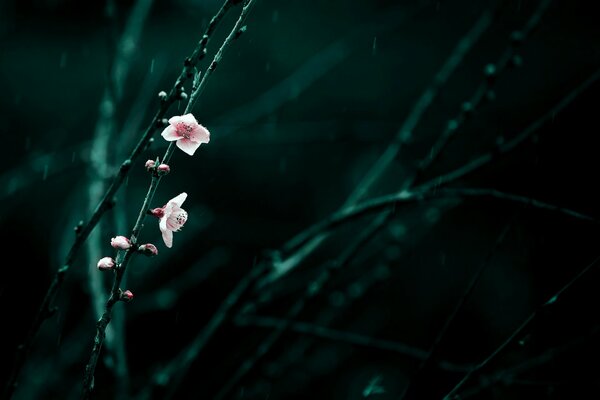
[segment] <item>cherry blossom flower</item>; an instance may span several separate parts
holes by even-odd
[[[169,124],[161,134],[164,139],[168,141],[177,141],[176,146],[189,155],[193,155],[201,143],[209,143],[210,137],[210,133],[205,127],[198,123],[194,116],[190,113],[182,116],[175,116],[169,119]]]
[[[110,257],[105,257],[101,259],[100,259],[97,264],[97,268],[100,270],[112,270],[115,266],[115,261]]]
[[[111,246],[116,249],[126,250],[132,247],[131,241],[126,237],[124,236],[117,236],[111,239]]]
[[[180,207],[187,198],[187,193],[184,192],[170,200],[164,207],[152,209],[149,213],[160,219],[159,223],[159,227],[162,233],[162,237],[166,246],[170,249],[172,247],[173,233],[179,231],[183,226],[187,220],[188,216],[187,212]]]

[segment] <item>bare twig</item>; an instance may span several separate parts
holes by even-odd
[[[526,372],[555,360],[561,355],[575,348],[580,346],[596,336],[600,331],[600,326],[596,326],[586,333],[586,334],[559,346],[545,350],[544,352],[534,357],[528,359],[510,367],[498,371],[490,375],[486,375],[485,379],[481,379],[478,385],[462,392],[457,396],[461,399],[466,399],[479,394],[483,391],[501,382],[506,385],[511,383],[515,376]]]
[[[187,371],[202,349],[229,315],[230,311],[237,303],[239,299],[247,289],[265,269],[265,263],[256,263],[237,284],[224,300],[213,316],[191,343],[185,348],[166,366],[162,368],[154,374],[151,384],[146,386],[143,391],[139,396],[140,400],[150,398],[153,387],[166,386],[170,389],[165,399],[171,398],[185,376]]]
[[[260,344],[255,353],[243,362],[237,370],[221,388],[215,397],[215,399],[219,400],[225,397],[237,384],[275,344],[288,327],[291,322],[301,313],[308,301],[317,295],[335,272],[338,271],[351,262],[355,254],[363,248],[379,231],[387,222],[391,214],[384,216],[380,215],[375,218],[377,222],[371,225],[369,229],[365,230],[350,244],[339,258],[325,265],[319,272],[316,278],[308,285],[304,294],[297,299],[287,312],[283,324],[278,325]]]
[[[329,340],[336,342],[347,343],[383,351],[388,351],[396,353],[422,361],[427,358],[429,353],[425,350],[400,342],[381,339],[376,338],[351,332],[337,330],[310,323],[295,321],[290,321],[278,318],[252,315],[241,315],[236,318],[235,322],[241,326],[252,326],[276,329],[281,329],[284,325],[290,330],[300,334],[313,336]],[[471,366],[457,364],[447,361],[439,361],[438,365],[441,369],[452,372],[468,371]]]
[[[553,304],[560,300],[561,296],[568,290],[587,273],[599,263],[600,257],[598,257],[580,271],[577,275],[570,280],[563,286],[552,296],[548,300],[544,302],[533,312],[488,356],[482,361],[470,369],[456,385],[444,396],[444,400],[449,400],[458,398],[456,395],[463,385],[492,361],[519,337],[544,308]]]
[[[436,75],[432,82],[421,95],[404,122],[384,152],[370,169],[345,202],[344,206],[354,205],[363,197],[396,157],[404,143],[408,140],[424,114],[436,98],[441,88],[445,85],[449,78],[468,52],[488,28],[492,18],[490,11],[486,11],[476,22],[472,28],[453,50]],[[328,234],[324,233],[313,238],[292,255],[278,263],[277,267],[264,280],[261,285],[273,282],[296,267],[328,238]]]
[[[504,240],[512,224],[512,219],[502,230],[496,239],[491,249],[485,259],[480,265],[471,279],[464,292],[456,304],[453,310],[447,318],[442,328],[438,333],[426,356],[422,361],[414,375],[406,386],[400,398],[402,400],[408,395],[414,394],[414,390],[419,383],[421,376],[434,361],[440,350],[441,344],[444,337],[450,328],[452,324],[463,307],[470,298],[477,284],[485,271],[491,262],[493,256],[500,245]]]
[[[372,199],[348,208],[343,209],[333,214],[310,227],[286,243],[282,250],[291,253],[300,248],[314,237],[326,231],[359,218],[368,214],[390,208],[394,208],[427,200],[433,200],[447,198],[468,198],[472,197],[496,199],[532,207],[538,209],[563,214],[582,221],[598,222],[596,218],[562,207],[519,195],[507,193],[492,189],[468,188],[441,188],[434,191],[423,192],[419,191],[411,192],[405,191]]]
[[[424,159],[418,165],[415,173],[406,180],[403,184],[402,189],[409,189],[437,159],[457,133],[460,127],[480,105],[484,102],[494,83],[498,75],[511,66],[517,49],[525,39],[529,37],[532,32],[539,23],[543,15],[549,6],[552,0],[542,0],[521,31],[516,31],[512,33],[508,46],[495,64],[489,64],[486,68],[486,77],[475,90],[470,99],[464,102],[457,116],[453,119],[449,121],[441,135],[437,139]]]

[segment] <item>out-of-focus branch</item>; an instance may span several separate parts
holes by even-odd
[[[137,0],[133,6],[122,33],[115,45],[115,54],[101,101],[90,155],[88,195],[88,211],[92,212],[101,199],[106,189],[106,182],[113,167],[109,154],[109,145],[116,135],[117,129],[116,112],[121,102],[125,82],[131,68],[131,62],[141,35],[146,20],[150,12],[153,0]],[[102,238],[102,223],[91,233],[86,243],[88,260],[88,283],[92,299],[92,304],[96,320],[102,316],[104,291],[103,281],[95,266],[96,261],[101,258]],[[111,331],[107,333],[106,347],[112,356],[112,369],[119,387],[116,392],[118,396],[127,396],[128,390],[128,373],[123,334],[124,324],[121,315]],[[107,7],[109,15],[114,21],[114,4],[109,2]]]
[[[491,23],[492,17],[490,12],[486,11],[476,22],[472,29],[462,38],[439,70],[431,84],[427,87],[414,106],[399,130],[384,152],[349,196],[343,206],[355,205],[357,201],[363,197],[396,157],[402,146],[406,142],[426,111],[431,105],[441,89],[446,83],[451,75],[464,57],[487,29]],[[313,238],[295,253],[288,256],[276,265],[272,272],[261,282],[261,286],[273,282],[296,267],[329,237],[325,233]]]
[[[420,382],[422,376],[435,361],[441,347],[442,341],[448,331],[459,313],[470,298],[482,275],[489,265],[497,249],[504,240],[509,231],[513,221],[511,219],[504,227],[496,239],[491,249],[472,277],[464,292],[447,318],[442,328],[438,333],[426,356],[422,361],[414,375],[406,386],[399,400],[401,400],[408,396],[414,395],[417,386]]]
[[[552,296],[544,302],[533,312],[488,356],[484,360],[472,367],[454,387],[444,396],[444,400],[458,399],[457,394],[462,387],[466,382],[477,374],[515,341],[529,326],[544,308],[550,306],[560,300],[561,296],[573,286],[578,281],[600,262],[600,257],[598,257],[580,271],[577,275],[570,280],[563,286]]]
[[[310,300],[320,293],[324,286],[331,278],[331,276],[351,262],[356,253],[360,251],[379,231],[387,222],[391,215],[380,215],[375,218],[375,222],[367,229],[361,232],[351,244],[347,246],[344,252],[336,259],[322,267],[317,276],[307,287],[305,291],[294,303],[287,312],[283,320],[285,323],[278,325],[259,345],[255,353],[245,360],[221,388],[215,397],[218,400],[223,399],[238,383],[275,344],[286,330],[291,322],[296,319]]]
[[[324,339],[384,351],[392,352],[419,360],[425,360],[429,353],[425,350],[400,342],[381,339],[376,338],[351,332],[337,330],[310,323],[295,321],[290,321],[279,318],[251,315],[239,315],[234,322],[241,326],[254,326],[278,330],[284,327],[296,333],[313,336]],[[471,367],[467,365],[461,365],[442,360],[437,364],[441,369],[452,372],[468,371]]]
[[[405,191],[385,196],[378,197],[344,209],[333,214],[310,227],[289,241],[283,249],[287,252],[294,252],[314,237],[325,232],[371,213],[391,208],[395,208],[428,200],[451,198],[487,198],[505,201],[531,207],[537,209],[563,214],[579,220],[597,223],[599,221],[594,217],[583,214],[573,210],[527,197],[499,191],[494,189],[476,188],[441,188],[435,191],[429,191],[423,192],[419,191],[411,192]]]
[[[479,384],[467,390],[462,391],[457,396],[461,399],[466,399],[475,396],[497,384],[509,385],[513,381],[515,376],[526,372],[555,360],[563,354],[586,343],[586,341],[593,339],[600,333],[600,326],[596,326],[584,335],[577,338],[565,344],[552,348],[546,350],[542,353],[534,357],[528,359],[510,367],[500,370],[485,376],[485,378],[480,380]]]

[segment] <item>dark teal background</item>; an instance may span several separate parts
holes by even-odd
[[[266,251],[280,247],[287,239],[338,209],[395,135],[409,111],[459,41],[485,10],[501,5],[493,22],[456,70],[413,134],[413,138],[369,195],[395,193],[483,78],[483,69],[506,49],[510,33],[524,24],[540,2],[531,0],[483,1],[257,0],[242,36],[225,55],[193,112],[211,132],[211,142],[190,157],[177,150],[156,196],[156,207],[185,190],[189,196],[184,206],[191,216],[169,250],[163,245],[156,221],[148,219],[142,237],[160,248],[157,258],[137,258],[128,271],[127,286],[136,296],[132,304],[120,305],[130,380],[127,390],[113,375],[110,358],[98,363],[95,399],[132,398],[151,386],[154,372],[181,351],[206,324],[228,293]],[[598,225],[555,213],[490,199],[426,202],[396,210],[394,217],[306,307],[297,320],[428,349],[472,276],[509,220],[513,221],[505,241],[499,246],[473,295],[441,343],[439,358],[457,363],[475,363],[484,359],[534,310],[600,254]],[[114,16],[108,18],[106,2],[57,0],[5,1],[0,2],[0,132],[2,136],[0,179],[2,271],[0,280],[2,377],[8,373],[16,347],[26,333],[48,284],[74,238],[73,225],[90,215],[87,205],[92,140],[115,46],[133,2],[114,2]],[[523,65],[509,68],[496,80],[494,100],[483,105],[469,118],[423,180],[434,178],[492,149],[500,136],[509,140],[539,118],[600,68],[600,26],[592,1],[553,1],[534,33],[518,50]],[[453,184],[457,187],[493,188],[559,205],[596,217],[600,216],[598,147],[600,87],[596,82],[537,132],[537,140],[495,160],[491,165]],[[368,398],[397,399],[418,368],[418,360],[388,351],[289,331],[230,392],[230,399],[362,399],[375,377],[386,391]],[[540,366],[498,382],[473,399],[594,398],[600,394],[598,375],[599,275],[596,267],[561,297],[555,307],[543,311],[528,332],[464,388],[471,388],[496,372],[556,348],[563,348]],[[158,107],[158,91],[169,89],[221,1],[214,0],[155,1],[134,50],[129,74],[115,114],[118,136],[108,146],[110,166],[120,164]],[[83,251],[58,297],[59,312],[43,326],[14,398],[21,399],[77,399],[93,336],[95,318],[88,279],[97,270]],[[211,399],[273,328],[238,326],[229,318],[183,376],[174,398]],[[282,317],[327,261],[335,260],[371,221],[371,216],[343,227],[306,263],[271,286],[252,289],[242,297],[241,304],[271,293],[273,299],[256,311],[261,316]],[[140,159],[100,228],[103,255],[112,255],[109,241],[119,225],[131,229],[149,182],[143,163],[167,148],[157,132],[155,144]],[[418,376],[415,398],[441,398],[462,376],[433,368]],[[209,45],[209,60],[234,22],[236,10],[224,22]],[[165,388],[154,388],[152,398],[164,399]],[[178,114],[176,104],[167,115]]]

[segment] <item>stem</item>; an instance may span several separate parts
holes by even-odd
[[[96,333],[90,359],[85,369],[82,399],[88,399],[94,386],[94,374],[98,359],[106,333],[106,329],[112,318],[112,311],[115,303],[119,300],[121,291],[120,286],[128,264],[135,252],[137,245],[137,239],[141,230],[149,208],[161,178],[160,176],[153,176],[147,193],[130,237],[133,247],[126,251],[119,252],[117,259],[117,266],[115,272],[115,276],[110,295],[106,303],[104,313],[96,325]],[[170,145],[168,150],[172,150]]]
[[[129,262],[134,254],[143,225],[144,221],[162,177],[158,175],[154,175],[130,236],[133,247],[127,251],[118,253],[117,262],[118,267],[116,271],[110,296],[106,303],[104,314],[98,322],[94,343],[89,361],[85,369],[82,395],[81,399],[88,399],[93,389],[94,381],[94,374],[97,362],[106,333],[106,329],[111,320],[113,307],[120,293],[120,285]],[[216,54],[201,82],[192,92],[184,114],[190,112],[198,96],[203,90],[208,80],[226,50],[237,36],[242,24],[251,8],[254,0],[248,0],[244,5],[236,23]],[[174,140],[169,145],[162,159],[161,163],[168,163],[176,147]],[[223,5],[224,7],[234,1],[230,0]],[[124,257],[120,263],[119,257]]]
[[[376,216],[369,228],[361,232],[356,239],[352,242],[338,259],[328,263],[323,267],[315,279],[307,286],[306,291],[293,304],[287,312],[282,324],[277,325],[275,329],[259,344],[257,349],[254,354],[244,361],[230,379],[224,384],[215,397],[218,400],[223,399],[237,384],[248,372],[252,370],[263,356],[272,348],[287,329],[294,319],[296,319],[305,307],[308,302],[320,292],[335,273],[339,271],[352,262],[354,256],[376,236],[380,229],[386,225],[393,213],[386,213]]]
[[[271,317],[252,315],[242,315],[235,320],[236,324],[242,326],[251,326],[275,329],[279,329],[283,326],[296,333],[318,337],[336,342],[347,343],[357,346],[361,346],[373,349],[392,352],[419,360],[425,360],[428,355],[427,351],[404,343],[376,338],[356,333],[337,330],[310,323]],[[470,366],[456,364],[448,361],[441,361],[437,364],[441,369],[452,372],[463,371],[470,370]]]
[[[3,392],[2,398],[10,399],[17,386],[18,378],[35,339],[44,321],[52,316],[57,311],[53,306],[55,298],[61,287],[66,274],[74,262],[82,246],[105,212],[113,206],[114,196],[125,180],[132,164],[136,161],[149,144],[151,137],[169,108],[175,101],[178,89],[193,75],[193,69],[196,64],[203,59],[206,53],[206,47],[212,34],[227,12],[236,2],[232,0],[225,0],[223,5],[211,20],[202,38],[185,64],[175,83],[170,90],[167,97],[162,103],[136,145],[127,158],[121,165],[120,169],[87,223],[82,226],[62,265],[55,274],[45,295],[41,305],[35,317],[31,327],[22,344],[18,346],[12,371]]]
[[[416,203],[427,200],[433,200],[449,198],[467,198],[471,197],[496,199],[533,207],[537,209],[560,213],[583,221],[598,222],[596,218],[565,208],[523,196],[507,193],[492,189],[468,188],[447,188],[434,191],[428,191],[402,192],[375,198],[337,212],[308,228],[292,239],[281,250],[285,252],[293,252],[300,248],[314,237],[341,225],[357,219],[368,214],[389,208]]]
[[[442,328],[438,333],[426,356],[422,361],[414,375],[409,381],[400,398],[402,400],[407,397],[415,396],[416,387],[420,382],[421,377],[426,373],[429,366],[434,362],[436,357],[440,351],[441,344],[444,337],[450,328],[460,311],[470,298],[484,272],[490,264],[494,254],[499,246],[504,240],[513,222],[511,219],[504,227],[496,239],[491,249],[472,277],[464,292],[454,307],[451,313],[447,318]]]
[[[467,381],[476,374],[493,360],[512,343],[516,338],[520,336],[523,332],[537,316],[542,309],[559,301],[563,293],[571,287],[594,267],[600,262],[599,256],[579,272],[579,273],[563,286],[552,296],[548,300],[544,302],[521,323],[494,351],[482,361],[470,369],[456,385],[444,396],[444,400],[449,400],[457,398],[456,394]]]

